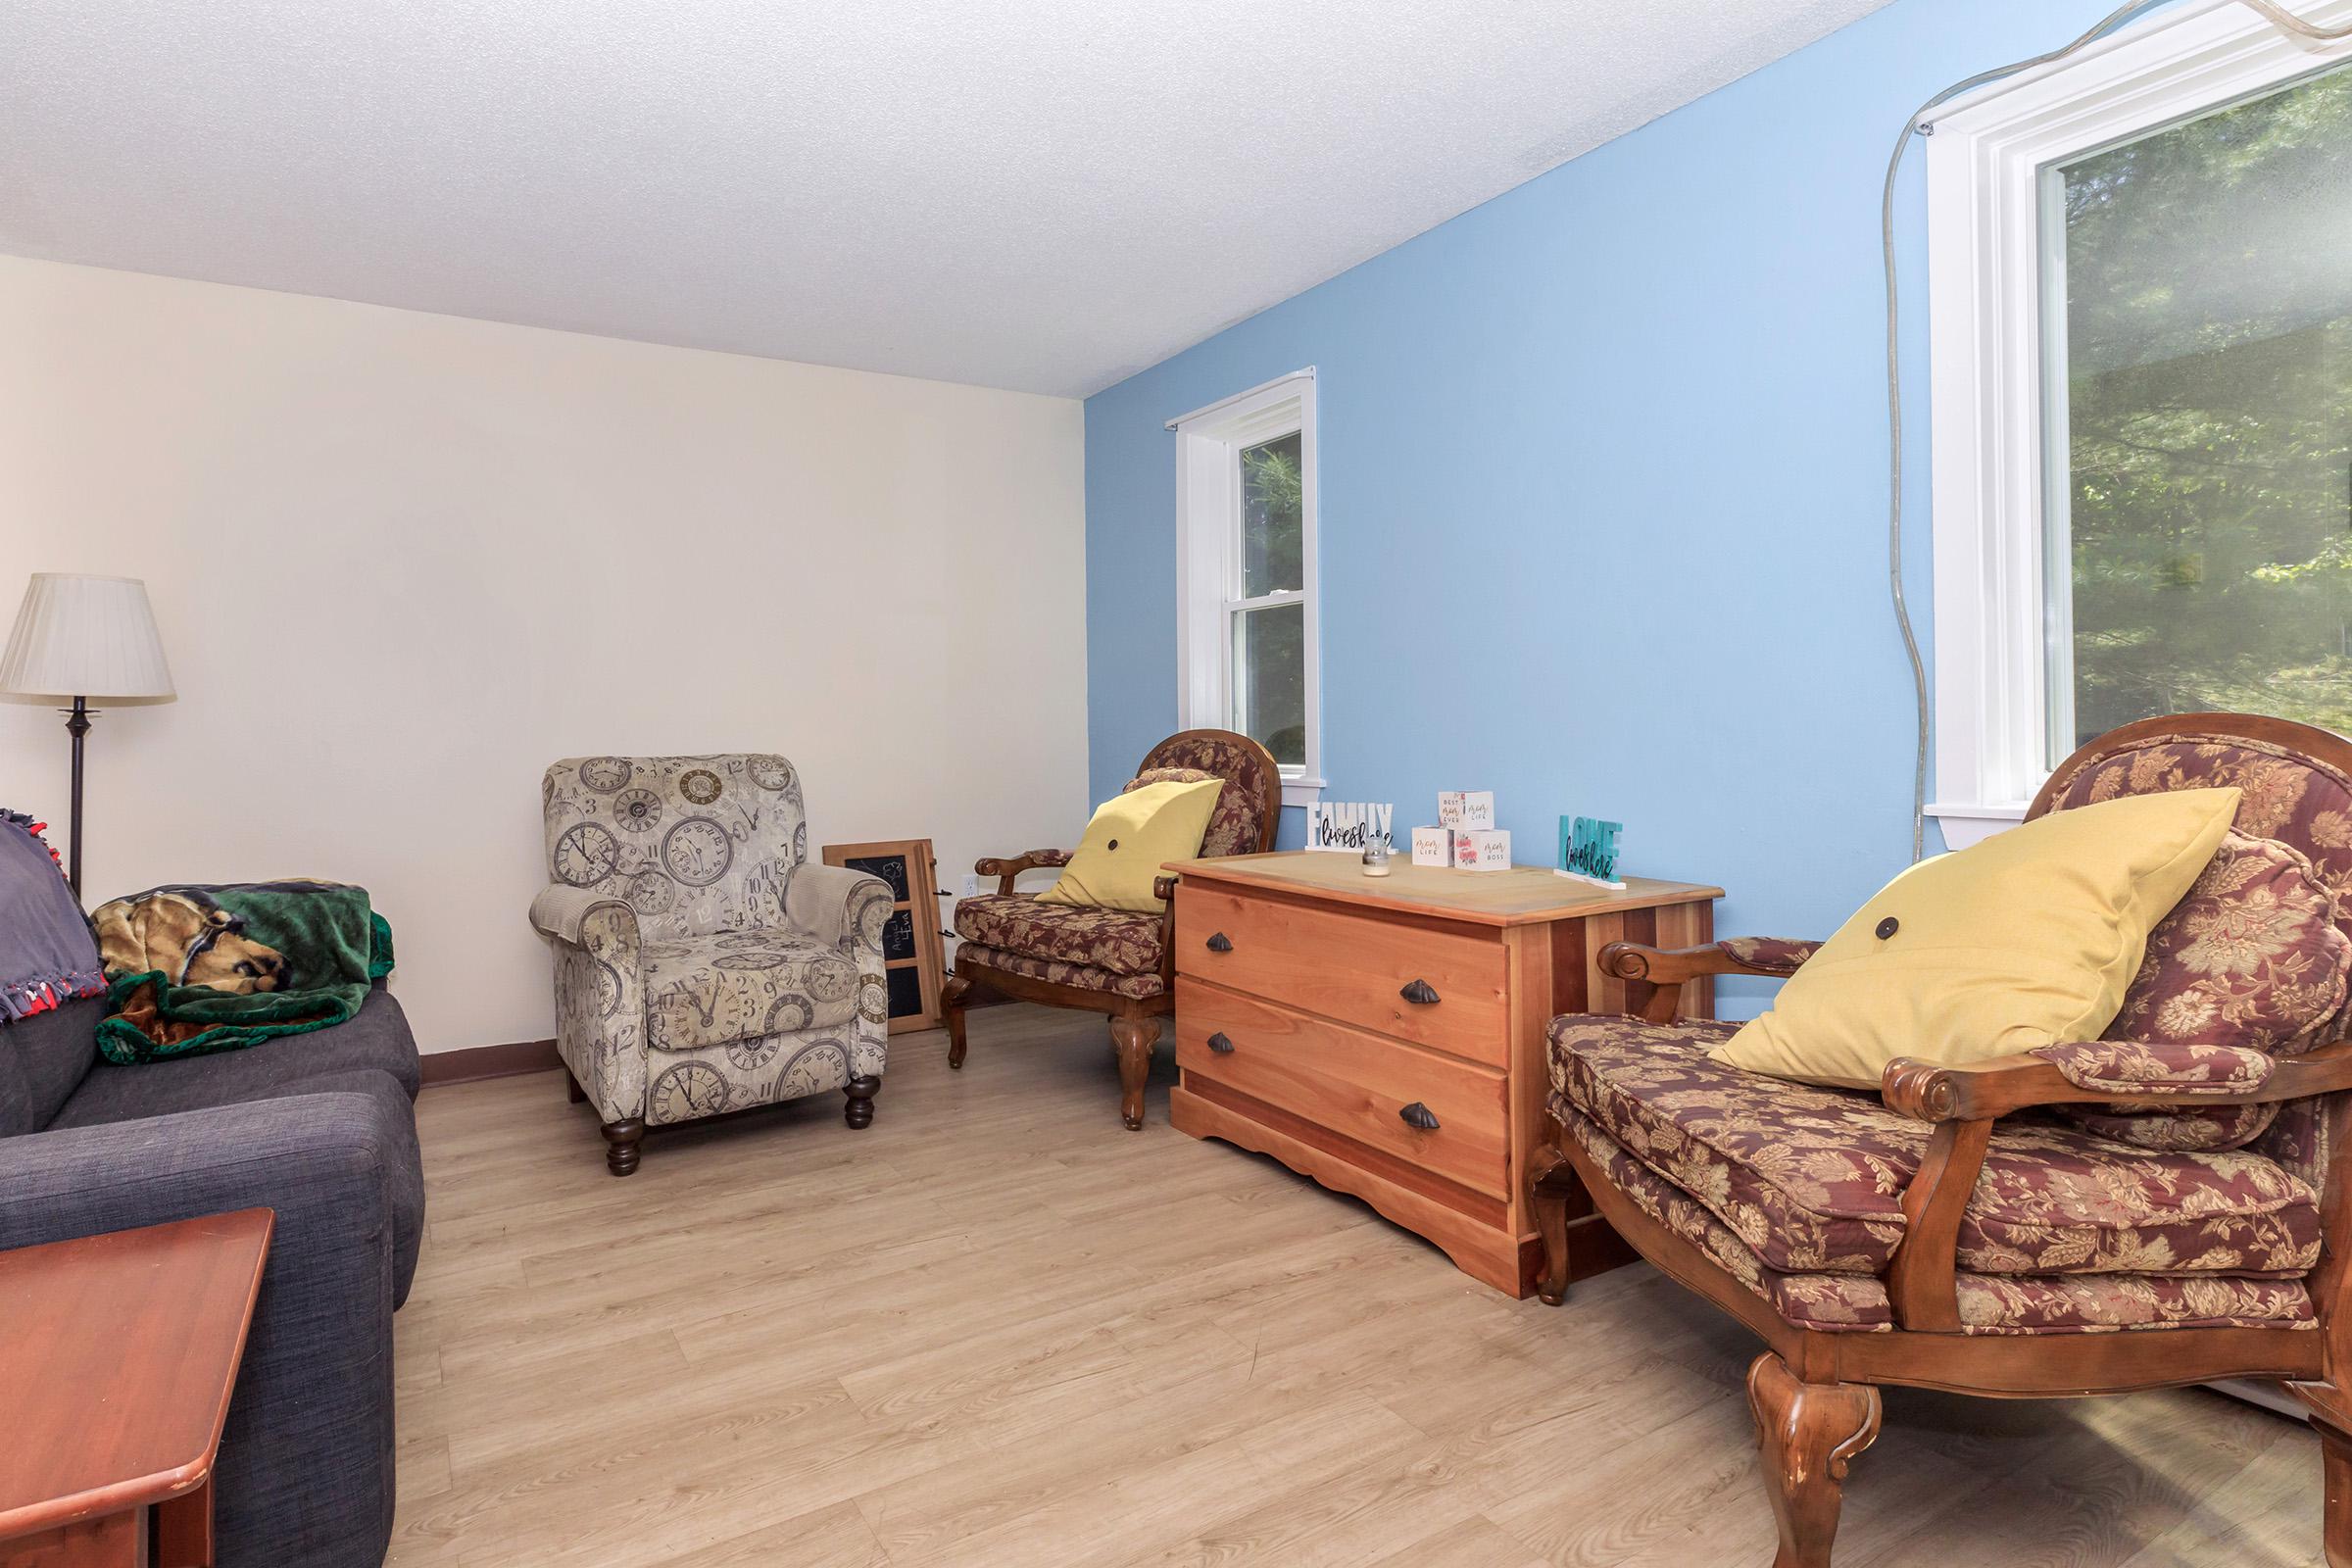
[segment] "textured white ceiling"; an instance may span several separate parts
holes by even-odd
[[[1143,5],[1097,0],[8,0],[0,6],[0,251],[662,342],[1058,394],[1090,393],[1855,19],[1886,0],[1277,0]]]

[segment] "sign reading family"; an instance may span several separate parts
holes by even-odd
[[[1359,854],[1372,842],[1393,853],[1393,804],[1318,802],[1308,809],[1307,850]]]
[[[1560,869],[1555,873],[1613,889],[1622,889],[1626,884],[1617,875],[1618,844],[1622,823],[1563,814],[1559,819]]]

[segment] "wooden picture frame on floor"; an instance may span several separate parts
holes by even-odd
[[[939,1027],[942,1021],[940,996],[945,969],[933,846],[929,839],[824,845],[820,853],[824,864],[866,872],[891,884],[895,909],[885,930],[884,945],[890,1034]]]

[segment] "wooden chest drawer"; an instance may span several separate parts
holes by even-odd
[[[1176,904],[1176,966],[1180,973],[1499,1067],[1508,1065],[1509,1043],[1505,949],[1499,940],[1352,915],[1275,900],[1249,898],[1206,886],[1186,889]],[[1407,991],[1435,1000],[1409,1001]]]
[[[1177,989],[1176,1059],[1187,1074],[1209,1078],[1475,1191],[1502,1199],[1507,1194],[1510,1133],[1503,1073],[1309,1016],[1181,976]],[[1408,1105],[1419,1105],[1434,1126],[1416,1127],[1401,1114]],[[1212,1048],[1211,1037],[1220,1037],[1230,1050]]]

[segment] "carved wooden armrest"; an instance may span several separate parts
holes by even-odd
[[[975,874],[982,876],[995,876],[1000,879],[999,894],[1012,894],[1015,890],[1015,880],[1022,872],[1034,869],[1065,866],[1072,858],[1072,852],[1056,849],[1035,849],[1009,858],[987,858],[975,862]]]
[[[1603,948],[1598,959],[1604,971],[1623,979],[1645,980],[1661,986],[1678,985],[1691,979],[1720,974],[1752,974],[1782,978],[1793,973],[1822,944],[1766,938],[1735,938],[1699,947],[1670,950],[1625,941],[1612,942]]]
[[[1714,975],[1748,974],[1785,979],[1816,952],[1821,943],[1770,938],[1734,938],[1699,947],[1668,950],[1626,941],[1612,942],[1601,949],[1597,961],[1603,972],[1625,980],[1645,982],[1656,988],[1640,1013],[1650,1022],[1672,1023],[1679,987],[1690,980]]]
[[[2202,1067],[2182,1067],[2211,1074],[2202,1081],[2161,1075],[2164,1059],[2187,1048],[2132,1042],[2072,1043],[1963,1066],[1946,1066],[1900,1057],[1886,1065],[1881,1093],[1889,1109],[1929,1122],[1986,1120],[2033,1106],[2063,1103],[2097,1103],[2129,1107],[2241,1104],[2290,1101],[2352,1088],[2352,1041],[2339,1041],[2300,1056],[2265,1059],[2266,1071],[2241,1059],[2261,1054],[2230,1048],[2201,1048],[2213,1054]],[[2105,1075],[2136,1071],[2136,1078]]]
[[[1900,1057],[1886,1066],[1882,1081],[1883,1102],[1898,1113],[1936,1124],[1927,1152],[1902,1200],[1907,1227],[1886,1276],[1897,1325],[1913,1332],[1959,1332],[1955,1278],[1958,1231],[1979,1177],[1995,1118],[2034,1105],[2094,1103],[2125,1107],[2239,1104],[2293,1100],[2352,1088],[2352,1042],[2340,1041],[2298,1057],[2246,1061],[2262,1054],[2231,1048],[2199,1048],[2205,1054],[2192,1056],[2189,1048],[2132,1042],[2067,1043],[1973,1064],[1951,1067]]]

